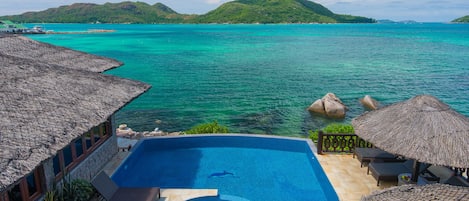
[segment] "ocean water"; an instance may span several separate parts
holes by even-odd
[[[366,111],[358,101],[365,95],[370,95],[385,105],[405,100],[420,94],[430,94],[445,102],[459,112],[469,117],[469,24],[338,24],[316,25],[131,25],[45,24],[44,29],[58,31],[84,31],[90,29],[114,29],[114,33],[30,35],[33,39],[116,59],[126,63],[121,67],[104,73],[137,80],[153,85],[150,90],[116,113],[116,124],[125,123],[136,131],[152,130],[157,127],[165,131],[182,131],[200,123],[216,121],[229,127],[230,131],[236,133],[254,133],[293,136],[308,136],[308,130],[319,129],[332,122],[347,122]],[[335,93],[349,108],[345,119],[333,120],[310,114],[306,109],[310,104],[329,92]]]

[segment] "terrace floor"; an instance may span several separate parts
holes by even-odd
[[[339,197],[340,200],[345,201],[356,201],[376,190],[382,189],[396,185],[396,182],[380,182],[380,186],[376,185],[376,180],[371,175],[367,175],[367,166],[360,168],[360,162],[350,154],[326,154],[324,155],[317,155],[318,160],[323,168],[330,181]],[[162,196],[167,198],[166,201],[182,201],[202,196],[217,195],[217,191],[214,189],[189,190],[191,189],[162,189]],[[119,152],[107,165],[104,170],[108,175],[112,174],[120,164],[122,160],[126,158],[129,152]]]
[[[371,192],[393,186],[394,186],[398,183],[392,182],[381,181],[379,186],[377,186],[377,182],[372,175],[367,175],[367,166],[360,167],[360,162],[350,154],[326,154],[324,155],[317,155],[318,160],[323,168],[330,181],[339,197],[340,200],[345,201],[353,201],[360,200],[364,196],[371,194]]]

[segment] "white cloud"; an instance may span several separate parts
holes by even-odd
[[[406,0],[313,0],[325,6],[334,12],[342,14],[349,14],[370,17],[377,19],[406,20],[413,20],[427,22],[446,22],[465,15],[469,15],[469,1],[461,0],[414,0],[410,1]]]
[[[205,0],[206,3],[211,4],[220,4],[221,2],[221,0]]]

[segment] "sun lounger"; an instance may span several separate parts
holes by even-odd
[[[152,188],[135,188],[119,187],[105,172],[101,171],[92,181],[91,183],[104,198],[108,201],[154,201],[160,199],[160,190],[158,187]]]
[[[441,183],[459,186],[469,187],[469,179],[458,174],[453,170],[452,169],[445,166],[442,166],[434,165],[428,168],[428,172],[432,173],[435,177],[439,179],[438,182]]]
[[[374,162],[370,162],[368,166],[368,175],[371,171],[372,176],[377,180],[377,184],[379,187],[380,181],[395,181],[397,182],[398,178],[398,175],[402,173],[411,173],[413,169],[413,160],[408,160],[404,162],[392,162],[384,163]]]
[[[466,179],[461,176],[457,175],[455,175],[451,177],[446,181],[443,183],[453,185],[455,186],[458,186],[469,187],[469,183]]]
[[[362,168],[364,163],[368,163],[374,160],[378,160],[386,162],[389,161],[395,161],[397,158],[397,156],[377,148],[358,148],[358,147],[354,149],[354,152],[353,157],[357,156],[357,158],[360,162]]]

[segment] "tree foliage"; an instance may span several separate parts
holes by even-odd
[[[324,133],[339,134],[354,134],[355,132],[353,126],[350,124],[343,124],[337,123],[334,123],[327,125],[325,128],[321,129]],[[310,129],[309,134],[310,134],[309,136],[312,140],[316,142],[318,140],[318,136],[319,130],[311,131]]]
[[[197,125],[186,131],[184,132],[187,134],[200,134],[219,133],[229,133],[229,131],[227,127],[225,126],[219,125],[217,121],[214,121],[210,123],[205,123]]]

